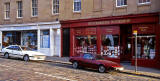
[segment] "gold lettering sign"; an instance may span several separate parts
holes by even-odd
[[[89,22],[88,21],[88,25],[97,25],[110,24],[115,24],[128,23],[132,20],[129,19],[123,19],[119,20],[114,20],[102,21]]]
[[[144,32],[145,30],[146,32],[149,27],[139,27],[140,31],[143,31]]]

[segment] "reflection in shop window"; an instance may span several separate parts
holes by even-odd
[[[137,37],[137,54],[138,58],[150,59],[154,59],[155,55],[155,48],[156,44],[155,35],[144,35],[142,36],[143,35]]]
[[[10,45],[20,45],[20,32],[14,32],[16,31],[11,32],[13,31],[10,32],[6,31],[7,32],[3,32],[2,43],[3,41],[2,46],[3,48]]]
[[[88,35],[86,36],[76,36],[76,47],[75,52],[78,53],[96,53],[97,52],[97,48],[96,43],[97,40],[95,35]]]
[[[35,31],[25,31],[23,32],[22,33],[22,44],[23,46],[31,48],[33,50],[37,50],[37,32]]]
[[[119,36],[117,35],[102,35],[102,41],[101,54],[103,55],[107,55],[109,57],[116,58],[120,55],[120,51],[119,40]]]
[[[40,36],[41,40],[40,39],[41,42],[40,44],[41,48],[50,48],[50,39],[49,30],[44,30],[42,31],[41,32],[41,38]]]

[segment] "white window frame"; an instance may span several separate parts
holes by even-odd
[[[21,1],[17,1],[17,18],[23,18],[23,2]],[[20,2],[20,3],[19,4],[19,2]],[[21,14],[21,15],[20,16],[20,14]]]
[[[52,13],[53,15],[58,14],[59,14],[59,0],[53,0],[52,1]],[[55,3],[53,2],[55,1]]]
[[[82,3],[81,5],[81,0],[73,0],[73,12],[81,12],[82,6],[81,7]],[[80,6],[77,6],[75,7],[75,3],[80,3]],[[75,8],[77,8],[79,7],[79,10],[75,11]]]
[[[121,4],[122,0],[120,0],[120,4],[119,6],[118,3],[119,0],[116,0],[116,7],[126,7],[127,5],[127,0],[126,1],[126,5],[124,2],[125,0],[123,0],[123,4],[122,3]]]
[[[38,16],[38,0],[34,0],[35,3],[33,3],[33,0],[32,1],[32,6],[31,4],[32,8],[31,11],[32,9],[31,13],[32,11],[31,15],[32,13],[32,17],[34,17]],[[34,6],[33,7],[33,5],[34,5]]]
[[[5,9],[4,14],[5,12],[4,17],[6,19],[10,19],[10,3],[8,2],[6,3],[5,4]]]
[[[140,1],[141,0],[138,0],[138,5],[149,4],[151,3],[151,0],[147,1],[142,0],[141,4]]]

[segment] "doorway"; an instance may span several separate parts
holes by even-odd
[[[123,62],[131,62],[132,56],[132,25],[120,25],[120,40],[121,48],[120,61]]]
[[[62,30],[63,34],[63,55],[61,56],[65,57],[69,57],[70,55],[70,29],[68,28],[66,28]]]

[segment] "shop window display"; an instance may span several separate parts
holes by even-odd
[[[95,53],[96,55],[97,50],[96,41],[97,43],[96,35],[89,35],[85,36],[76,36],[75,40],[76,38],[76,47],[75,51],[77,54],[82,53]]]
[[[37,32],[35,31],[25,31],[23,32],[22,33],[22,44],[23,46],[31,48],[33,50],[37,50]]]
[[[118,58],[119,54],[120,56],[120,51],[119,40],[119,36],[117,35],[102,35],[102,43],[101,50],[101,54],[112,58]]]
[[[3,47],[5,47],[11,45],[20,45],[20,32],[3,32],[3,38],[2,36],[3,40],[2,38],[3,42]]]
[[[144,36],[140,35],[142,36],[137,36],[137,56],[138,58],[149,59],[154,59],[155,55],[155,50],[156,44],[155,35],[142,35]]]

